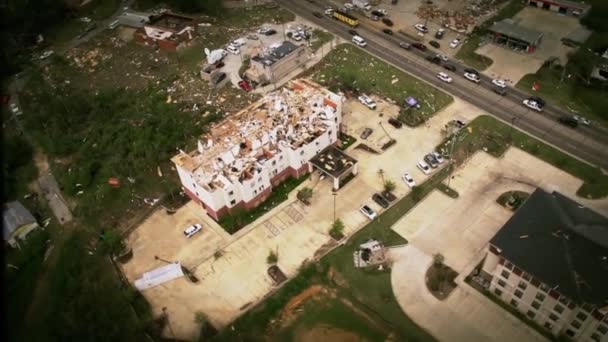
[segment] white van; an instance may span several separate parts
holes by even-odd
[[[109,30],[110,29],[114,29],[119,26],[119,21],[117,20],[113,21],[108,25]]]
[[[365,47],[367,45],[366,41],[362,37],[355,35],[354,37],[353,35],[352,42],[355,44],[360,47]]]

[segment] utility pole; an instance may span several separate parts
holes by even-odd
[[[391,141],[394,140],[388,133],[384,127],[383,128],[382,122],[379,122],[379,125],[387,136],[388,136]]]
[[[453,167],[454,162],[454,158],[453,154],[455,143],[458,135],[452,134],[452,139],[450,151],[450,170],[449,172],[447,186],[449,187],[452,176],[454,165]]]

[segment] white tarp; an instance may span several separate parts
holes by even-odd
[[[168,281],[184,276],[181,265],[180,263],[173,263],[155,269],[151,271],[147,272],[143,274],[142,278],[136,280],[135,283],[136,288],[140,290],[144,290],[161,284]]]

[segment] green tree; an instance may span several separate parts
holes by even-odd
[[[591,83],[591,74],[593,69],[599,62],[601,57],[598,56],[594,53],[585,48],[580,48],[573,52],[568,55],[569,58],[567,66],[567,71],[573,72],[578,78],[588,85]]]
[[[445,258],[444,257],[441,253],[435,253],[433,256],[433,264],[436,266],[441,266],[444,262]]]
[[[299,190],[297,194],[297,198],[301,201],[306,204],[310,204],[310,198],[311,200],[313,194],[313,190],[312,189],[308,187],[305,187],[300,190]]]
[[[329,233],[334,239],[338,240],[342,238],[344,236],[343,233],[345,226],[343,222],[339,219],[336,219],[331,226]]]
[[[386,180],[384,183],[384,192],[389,193],[395,190],[396,186],[395,182],[391,180]]]
[[[267,257],[267,262],[269,265],[273,265],[277,263],[278,261],[278,254],[271,250],[269,253],[269,255]]]
[[[417,202],[421,200],[423,195],[423,189],[419,186],[415,186],[413,187],[411,192],[413,200]]]

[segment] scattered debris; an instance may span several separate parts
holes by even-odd
[[[358,250],[353,253],[353,259],[355,267],[361,268],[369,266],[377,265],[381,265],[387,261],[386,250],[382,243],[376,240],[371,239],[366,242],[360,245]]]

